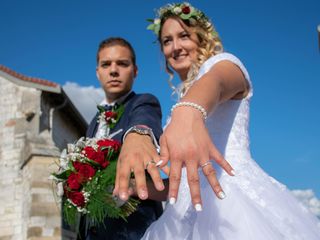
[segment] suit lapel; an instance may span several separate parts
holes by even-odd
[[[91,122],[88,128],[87,133],[87,137],[94,137],[98,129],[98,125],[99,125],[97,121],[99,114],[99,112],[97,112],[95,116]],[[126,106],[135,95],[136,95],[135,92],[132,91],[123,101],[121,104],[123,104],[125,108],[127,107]],[[114,132],[112,131],[112,129],[110,133]],[[125,111],[126,114],[126,109]]]
[[[95,136],[98,126],[98,122],[97,121],[99,113],[97,112],[95,116],[92,120],[88,128],[86,135],[91,138]]]

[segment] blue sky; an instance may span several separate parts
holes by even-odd
[[[267,0],[256,1],[250,0],[239,1],[235,0],[215,1],[190,1],[194,6],[204,10],[214,23],[222,39],[226,51],[233,53],[239,57],[247,67],[253,83],[254,93],[251,104],[251,116],[250,129],[252,154],[255,160],[272,176],[292,189],[313,189],[318,197],[320,196],[320,115],[319,106],[320,102],[318,93],[320,88],[320,53],[318,45],[317,27],[320,23],[320,0],[295,1]],[[155,9],[169,2],[146,0],[99,1],[61,0],[54,1],[32,0],[26,1],[4,0],[1,3],[0,26],[0,63],[24,75],[42,78],[64,85],[68,82],[73,82],[83,86],[99,87],[95,74],[95,58],[97,46],[102,39],[111,36],[121,36],[128,39],[136,49],[139,68],[139,73],[134,89],[138,92],[150,92],[157,96],[162,104],[164,116],[168,114],[172,102],[171,91],[166,81],[167,77],[163,70],[163,61],[158,45],[154,43],[155,37],[152,33],[146,30],[148,24],[145,19],[154,17]]]

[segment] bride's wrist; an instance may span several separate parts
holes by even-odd
[[[171,109],[171,113],[172,117],[178,113],[180,114],[189,116],[191,114],[196,117],[199,116],[205,121],[207,117],[207,111],[200,105],[196,103],[187,101],[181,101],[183,102],[179,102],[172,107]]]
[[[172,110],[171,115],[171,119],[173,120],[177,119],[178,120],[178,124],[188,123],[191,125],[192,121],[196,121],[201,120],[199,121],[204,121],[203,115],[197,110],[193,108],[189,107],[180,107]]]

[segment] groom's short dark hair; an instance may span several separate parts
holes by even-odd
[[[129,49],[131,53],[131,57],[133,65],[136,66],[136,55],[134,50],[132,46],[128,41],[123,38],[119,37],[111,37],[102,41],[99,45],[97,53],[97,63],[99,63],[99,55],[100,51],[106,47],[114,46],[119,45],[125,47]]]

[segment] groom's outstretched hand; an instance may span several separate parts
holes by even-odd
[[[131,195],[132,191],[129,184],[131,175],[133,172],[135,179],[135,189],[139,198],[143,200],[149,197],[146,179],[145,169],[150,175],[155,186],[156,190],[161,191],[165,189],[163,181],[160,176],[160,172],[157,166],[161,163],[160,158],[150,136],[146,135],[142,135],[132,132],[127,135],[124,140],[118,160],[117,165],[117,169],[115,186],[113,194],[119,196],[123,200],[127,200],[130,195]]]

